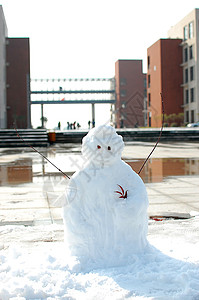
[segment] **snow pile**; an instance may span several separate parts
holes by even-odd
[[[148,200],[145,186],[141,179],[126,163],[121,160],[121,153],[123,149],[123,140],[116,132],[114,127],[104,125],[97,128],[92,129],[83,140],[82,153],[86,163],[82,170],[76,172],[70,181],[66,196],[68,204],[64,207],[63,216],[65,227],[65,240],[71,254],[76,256],[81,264],[83,270],[87,270],[98,267],[102,267],[119,266],[129,264],[135,253],[142,253],[147,250],[148,243],[147,238],[148,219],[147,214]]]
[[[174,221],[176,222],[150,222],[149,231],[149,242],[154,245],[148,248],[148,253],[132,256],[131,264],[125,266],[102,269],[96,269],[89,272],[78,272],[79,268],[78,262],[72,261],[70,257],[66,257],[64,243],[44,243],[37,247],[25,250],[17,247],[13,245],[8,251],[4,250],[0,250],[0,300],[18,300],[43,299],[48,300],[57,299],[94,300],[125,299],[188,300],[199,299],[199,255],[198,251],[199,243],[198,238],[199,218],[196,217],[185,222]],[[11,228],[14,234],[19,232],[33,235],[32,228],[20,226]],[[184,236],[180,234],[178,235],[178,231],[184,232]],[[50,231],[55,229],[51,226],[48,226]],[[37,232],[41,228],[35,228]]]

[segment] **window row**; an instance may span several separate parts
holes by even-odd
[[[184,83],[188,83],[188,81],[193,81],[194,79],[194,66],[192,66],[188,69],[187,67],[184,71]]]
[[[148,88],[150,88],[151,84],[151,77],[152,76],[148,75]]]
[[[148,93],[148,107],[152,106],[151,105],[151,95],[152,94]]]
[[[194,34],[194,26],[193,21],[191,22],[187,25],[185,25],[183,29],[183,33],[184,41],[188,40],[189,37],[189,39],[193,38]]]
[[[120,84],[121,86],[125,86],[127,83],[127,82],[126,78],[121,78],[120,80]]]
[[[190,60],[193,59],[193,45],[190,46],[185,48],[184,49],[184,54],[183,61],[186,62],[187,62],[189,58]]]
[[[127,93],[125,89],[122,89],[120,92],[120,96],[122,97],[126,97]]]
[[[195,111],[193,110],[189,111],[186,111],[185,114],[185,122],[188,123],[194,123],[196,118],[195,117]]]
[[[191,103],[195,101],[195,92],[194,88],[189,89],[191,90],[186,89],[185,92],[185,104],[188,104],[190,101]]]

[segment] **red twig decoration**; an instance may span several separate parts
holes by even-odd
[[[117,185],[120,187],[121,191],[114,191],[122,196],[118,197],[121,198],[126,199],[127,197],[127,191],[125,192],[123,188],[121,187],[123,186]]]

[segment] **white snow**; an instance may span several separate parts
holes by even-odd
[[[45,243],[45,242],[29,247],[19,246],[19,242],[15,244],[7,250],[3,248],[0,252],[0,300],[15,299],[16,300],[39,299],[44,299],[48,300],[55,299],[84,299],[88,300],[121,299],[155,299],[159,300],[176,299],[182,300],[199,299],[199,218],[198,216],[188,220],[173,220],[158,222],[150,221],[148,239],[152,248],[147,253],[140,255],[134,255],[131,262],[128,265],[119,267],[94,269],[89,272],[82,272],[78,270],[80,265],[66,256],[65,250],[63,242]],[[46,230],[54,232],[58,229],[63,229],[63,225],[50,225],[45,227],[45,231],[42,227],[36,226],[32,227],[16,226],[4,226],[0,227],[1,233],[5,231],[17,236],[34,235],[34,231],[46,237]]]

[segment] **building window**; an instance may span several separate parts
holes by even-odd
[[[187,62],[188,60],[188,50],[187,46],[184,50],[184,62]]]
[[[188,38],[188,29],[187,24],[186,27],[185,25],[183,29],[184,33],[184,40],[185,42]]]
[[[121,90],[120,95],[122,96],[120,97],[125,97],[126,95],[126,90]]]
[[[147,81],[145,76],[144,78],[144,96],[146,99],[147,95]]]
[[[126,108],[126,104],[123,100],[122,103],[121,107],[124,108],[122,109]]]
[[[190,90],[186,89],[185,94],[185,104],[188,104],[189,102],[189,91]]]
[[[148,69],[150,69],[150,57],[149,55],[147,60],[148,64]]]
[[[193,38],[193,22],[189,23],[189,37],[190,39]]]
[[[191,110],[191,123],[194,123],[195,120],[194,115],[194,110]]]
[[[126,78],[121,78],[120,81],[120,85],[124,85],[122,86],[126,85]]]
[[[148,76],[148,88],[150,88],[151,83],[151,79],[149,74]]]
[[[144,79],[144,88],[146,89],[147,88],[147,84],[146,77]]]
[[[152,94],[148,93],[148,107],[152,106],[151,105],[151,95]]]
[[[188,81],[188,69],[186,67],[185,71],[185,75],[184,82],[187,83]]]
[[[189,123],[189,111],[186,111],[185,118],[185,122],[188,123]]]
[[[193,48],[192,44],[189,48],[189,58],[192,59],[193,59]]]
[[[151,122],[152,114],[153,113],[149,112],[148,119],[149,123],[149,127],[151,127]]]
[[[194,66],[190,67],[190,81],[193,81],[194,79],[194,67],[192,67]]]
[[[190,91],[190,97],[191,99],[190,98],[191,102],[194,102],[194,88],[191,88]]]

